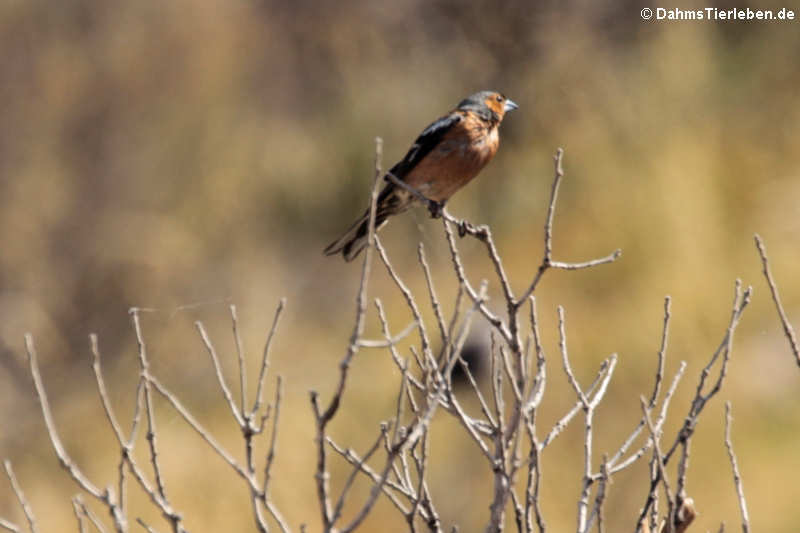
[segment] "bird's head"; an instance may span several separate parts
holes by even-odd
[[[492,118],[498,122],[502,121],[504,115],[508,112],[518,108],[518,105],[501,93],[494,91],[481,91],[470,96],[460,102],[458,109],[466,111],[473,111],[483,115],[488,115],[487,118]]]

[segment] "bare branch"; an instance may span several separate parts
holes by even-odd
[[[443,224],[450,250],[453,263],[457,278],[460,284],[474,303],[480,300],[478,293],[471,285],[466,277],[465,271],[457,248],[454,236],[449,222],[443,216]],[[496,328],[501,335],[507,342],[511,342],[511,333],[505,323],[486,306],[482,301],[479,308],[481,313],[492,326]]]
[[[333,526],[328,480],[327,461],[325,448],[326,436],[326,427],[339,408],[346,383],[350,364],[359,347],[359,341],[363,333],[367,302],[367,289],[372,263],[373,248],[376,243],[375,232],[375,224],[378,189],[381,179],[382,139],[376,138],[375,168],[368,219],[368,243],[365,252],[356,304],[355,324],[346,353],[339,365],[340,372],[337,386],[333,396],[325,410],[321,412],[316,391],[311,391],[310,395],[317,428],[317,434],[315,440],[317,447],[317,466],[316,479],[318,498],[320,506],[324,532],[330,532]]]
[[[583,262],[575,262],[571,263],[556,261],[551,261],[550,266],[552,268],[567,270],[577,270],[595,267],[598,266],[614,262],[620,257],[622,253],[621,249],[617,249],[609,255],[596,259]]]
[[[78,527],[79,533],[87,533],[86,521],[85,517],[81,508],[75,497],[72,500],[73,511],[78,523]]]
[[[380,341],[363,339],[359,340],[359,346],[369,348],[392,348],[399,343],[413,331],[418,325],[416,321],[413,321],[394,337],[388,337],[385,339]]]
[[[752,286],[742,291],[741,281],[737,279],[735,284],[734,299],[729,323],[722,341],[711,357],[708,364],[702,370],[695,394],[684,422],[669,450],[660,458],[665,466],[678,447],[682,447],[682,454],[678,470],[678,487],[676,496],[685,502],[691,500],[685,497],[683,490],[688,463],[690,440],[695,430],[699,416],[707,403],[720,390],[726,374],[732,347],[734,333],[744,310],[750,302]],[[643,507],[637,524],[642,524],[644,519],[651,510],[656,494],[655,490],[661,479],[661,470],[656,470],[651,481],[651,488],[646,502]],[[706,382],[714,365],[721,358],[719,373],[715,381],[705,393]],[[682,502],[677,508],[673,506],[670,513],[673,519],[683,506]],[[687,510],[687,516],[691,513]]]
[[[22,530],[17,526],[11,522],[5,519],[0,518],[0,528],[15,533],[21,533]]]
[[[485,398],[479,387],[467,362],[459,355],[459,364],[466,377],[479,402],[482,413],[491,427],[496,427],[497,423],[494,418],[489,408]],[[456,400],[453,405],[458,403]]]
[[[426,412],[415,421],[410,428],[407,428],[402,438],[392,444],[386,459],[385,465],[379,479],[372,487],[368,498],[360,510],[349,524],[341,529],[341,533],[348,533],[356,529],[363,521],[372,509],[387,480],[395,459],[410,445],[416,442],[425,431],[438,405],[438,401],[431,401],[428,406]]]
[[[732,423],[731,408],[731,404],[729,400],[725,405],[725,444],[732,467],[734,482],[738,498],[739,505],[742,516],[742,527],[743,533],[749,533],[750,527],[747,505],[743,490],[741,476],[739,472],[738,465],[731,438],[731,427]]]
[[[359,467],[357,468],[374,483],[378,483],[381,477],[352,450],[350,449],[345,450],[339,446],[329,437],[327,441],[329,445],[347,461],[350,465]],[[398,498],[395,492],[400,493],[411,501],[414,501],[414,496],[408,489],[393,481],[387,479],[381,489],[384,493],[403,515],[407,515],[409,511]]]
[[[237,309],[235,305],[231,304],[229,307],[231,315],[233,332],[235,343],[239,368],[240,386],[240,411],[244,416],[246,412],[247,390],[247,378],[243,347],[241,337],[239,333]]]
[[[666,533],[672,532],[672,526],[675,522],[675,515],[676,509],[675,502],[667,475],[660,445],[660,434],[653,424],[650,418],[650,411],[647,403],[644,397],[640,397],[641,405],[647,427],[650,432],[653,443],[654,451],[654,458],[659,477],[663,485],[666,496],[668,500],[668,513],[669,519]]]
[[[150,526],[142,519],[138,517],[137,516],[136,522],[140,525],[149,533],[159,533],[155,529]]]
[[[541,449],[545,448],[553,442],[555,438],[559,436],[575,416],[584,406],[583,402],[579,399],[573,407],[560,419],[555,424],[544,440],[540,444]],[[605,369],[606,368],[601,364],[601,370],[587,389],[587,394],[591,395],[596,387],[599,383]]]
[[[183,418],[187,423],[210,447],[244,479],[257,488],[255,481],[248,473],[214,438],[194,417],[188,410],[158,379],[151,375],[147,375],[148,382],[154,386],[156,391],[164,397]]]
[[[763,272],[769,285],[770,291],[783,327],[784,333],[787,338],[798,365],[800,365],[800,346],[794,331],[783,308],[777,286],[772,276],[765,246],[760,236],[755,234],[755,242],[760,255],[763,266]]]
[[[149,379],[145,379],[144,389],[145,391],[145,411],[148,422],[147,440],[149,444],[151,461],[154,471],[159,497],[165,501],[167,501],[165,490],[158,461],[157,440],[157,435],[155,425],[155,420]],[[141,330],[139,318],[139,309],[133,308],[129,310],[133,324],[137,340],[140,365],[142,374],[146,377],[149,375],[149,362],[147,358],[145,345]]]
[[[648,405],[651,410],[655,407],[660,391],[663,378],[665,365],[667,344],[669,331],[669,326],[671,315],[671,297],[666,295],[664,302],[664,315],[660,348],[658,352],[658,363],[653,391],[650,398]]]
[[[362,471],[364,465],[377,450],[388,431],[388,424],[382,424],[380,434],[374,443],[365,454],[353,468],[344,485],[338,499],[332,515],[332,522],[336,522],[340,516],[347,496],[358,472]]]
[[[475,226],[465,220],[459,220],[452,216],[444,209],[441,215],[445,221],[457,227],[461,236],[469,234],[485,244],[490,259],[493,265],[501,285],[505,299],[509,302],[514,302],[514,298],[510,283],[502,263],[502,260],[498,252],[490,229],[487,225]]]
[[[559,345],[562,356],[562,363],[569,382],[579,399],[585,410],[589,409],[589,403],[585,394],[578,383],[571,369],[569,362],[566,343],[566,339],[564,319],[564,310],[562,306],[558,306]]]
[[[275,313],[272,325],[269,332],[265,346],[263,351],[261,369],[259,374],[256,397],[251,413],[254,414],[258,412],[263,402],[263,390],[269,364],[269,355],[275,333],[282,313],[286,304],[286,298],[281,298]]]
[[[418,306],[414,297],[411,292],[396,272],[388,258],[385,248],[384,248],[379,240],[376,236],[374,244],[381,260],[385,266],[390,276],[403,295],[412,313],[413,318],[420,335],[422,352],[425,357],[429,356],[431,352],[429,338]]]
[[[666,295],[664,303],[664,315],[662,333],[656,372],[653,389],[648,405],[649,409],[654,409],[661,389],[664,373],[669,325],[671,314],[671,298]],[[650,445],[650,440],[635,454],[618,467],[616,465],[617,461],[623,456],[644,427],[645,423],[643,416],[637,425],[610,460],[608,464],[612,474],[617,472],[631,465],[643,455]],[[659,428],[664,418],[671,394],[667,393],[662,410],[662,414],[655,426]],[[678,380],[686,364],[682,364],[681,370],[673,382],[671,390],[674,392]]]
[[[696,392],[683,426],[678,436],[665,457],[665,463],[671,457],[678,445],[690,438],[696,425],[697,419],[708,401],[719,391],[727,373],[727,367],[732,347],[734,333],[744,310],[749,303],[752,292],[752,286],[741,292],[741,281],[736,279],[734,300],[729,324],[722,341],[701,373]],[[704,386],[714,364],[722,355],[722,360],[717,378],[708,391],[704,394]]]
[[[588,505],[591,487],[594,480],[592,473],[593,436],[593,419],[595,410],[604,397],[616,366],[617,354],[612,354],[601,366],[598,376],[603,375],[597,391],[589,402],[583,397],[585,417],[584,444],[584,469],[581,495],[578,502],[578,531],[587,533],[591,526],[591,519],[588,514]],[[601,485],[601,490],[604,490],[605,481],[607,481],[607,458],[604,457],[602,469],[605,473],[601,479],[605,479]],[[566,349],[564,348],[565,369],[569,369],[569,365],[566,358]],[[596,509],[599,513],[603,499],[601,498]],[[580,387],[575,380],[576,391],[580,391]],[[584,393],[579,392],[579,397]]]
[[[265,468],[263,488],[261,494],[263,495],[262,500],[267,509],[284,533],[289,532],[289,527],[285,520],[269,498],[269,486],[271,478],[271,470],[276,454],[276,450],[278,430],[278,424],[280,417],[283,389],[283,379],[281,375],[277,376],[276,393],[273,412],[273,424],[270,441],[269,450],[267,456]]]
[[[245,426],[246,423],[243,417],[243,413],[239,412],[230,390],[223,375],[219,358],[213,345],[210,340],[206,331],[203,325],[200,321],[196,321],[195,326],[199,333],[203,343],[212,361],[219,386],[235,420],[240,427]]]
[[[114,414],[112,406],[110,401],[102,374],[99,350],[98,345],[98,340],[95,334],[89,335],[90,345],[93,357],[93,363],[92,365],[95,376],[102,405],[107,418],[120,444],[123,445],[125,441],[122,430]]]
[[[449,341],[448,334],[441,308],[436,292],[428,263],[425,254],[423,244],[420,242],[418,249],[418,259],[422,267],[425,277],[431,303],[440,331],[443,343],[447,343]]]
[[[554,157],[554,169],[555,175],[551,189],[551,193],[544,230],[544,252],[542,261],[531,283],[516,302],[514,302],[515,308],[523,304],[534,292],[544,273],[550,268],[555,268],[567,270],[573,270],[589,268],[613,262],[621,256],[622,251],[618,249],[607,256],[585,262],[571,263],[556,261],[552,260],[552,244],[553,222],[557,198],[560,184],[564,176],[563,166],[562,166],[564,150],[560,147]]]
[[[19,503],[22,508],[30,529],[32,533],[37,533],[38,530],[35,517],[32,509],[21,488],[13,471],[11,461],[6,459],[4,463],[5,470],[10,483]]]
[[[52,444],[61,465],[81,488],[99,500],[105,501],[106,495],[88,479],[74,463],[66,451],[57,432],[45,390],[39,370],[36,352],[32,336],[29,332],[25,337],[26,350],[29,360],[30,370],[46,427]]]
[[[94,526],[97,531],[101,533],[105,533],[105,528],[102,523],[99,519],[88,507],[83,500],[80,495],[76,495],[73,499],[73,504],[77,510],[81,513],[82,516],[89,520],[90,523]]]
[[[632,465],[639,459],[649,450],[653,443],[652,439],[648,439],[642,447],[626,459],[616,464],[639,433],[640,429],[645,426],[645,420],[642,418],[632,434],[614,456],[609,464],[615,464],[611,471],[612,475]],[[665,395],[659,417],[655,424],[656,429],[660,430],[665,419],[670,402],[685,371],[686,367],[686,362],[681,362],[680,366],[673,379]]]
[[[269,451],[267,456],[264,479],[263,492],[266,498],[269,493],[269,483],[271,479],[271,470],[275,456],[278,430],[278,426],[283,389],[283,381],[282,376],[277,376],[276,393],[272,432],[271,435]]]
[[[598,533],[604,533],[605,529],[604,524],[604,512],[603,512],[605,501],[607,497],[608,488],[610,484],[610,474],[609,474],[607,457],[604,454],[600,469],[600,481],[596,496],[592,514],[587,524],[587,532],[592,525],[592,520],[596,515],[597,521],[597,527]]]

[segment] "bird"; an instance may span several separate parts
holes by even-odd
[[[486,90],[475,93],[462,100],[453,110],[427,126],[416,139],[404,157],[392,167],[384,178],[386,183],[378,196],[376,204],[375,231],[384,226],[390,216],[399,214],[425,199],[433,217],[439,216],[447,200],[476,176],[495,155],[499,146],[499,135],[498,128],[507,113],[518,108],[517,104],[499,92]],[[352,261],[368,244],[369,207],[366,212],[351,225],[343,234],[324,249],[324,255],[335,255],[341,253],[346,261]]]

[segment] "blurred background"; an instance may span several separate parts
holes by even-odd
[[[294,529],[320,526],[313,480],[313,424],[307,390],[329,398],[351,330],[360,267],[320,253],[364,209],[371,183],[375,136],[383,137],[385,167],[400,159],[422,128],[476,90],[498,89],[521,105],[502,125],[502,146],[494,161],[448,205],[452,214],[491,226],[516,291],[526,288],[541,258],[542,231],[556,147],[565,147],[565,175],[555,221],[555,259],[578,262],[623,249],[619,262],[583,272],[548,272],[537,295],[551,379],[540,421],[542,434],[574,401],[557,358],[556,305],[565,305],[571,358],[578,378],[588,384],[604,356],[619,353],[617,374],[596,419],[596,458],[613,451],[639,418],[639,395],[651,391],[666,294],[673,299],[667,375],[684,359],[689,369],[674,401],[665,434],[673,435],[688,409],[699,373],[727,327],[736,277],[756,291],[736,336],[727,382],[703,414],[694,442],[687,488],[701,514],[692,530],[717,530],[722,519],[734,529],[740,517],[723,440],[723,402],[733,401],[733,434],[754,530],[796,532],[800,433],[797,371],[760,270],[752,234],[763,235],[789,317],[800,328],[800,101],[799,22],[642,21],[639,2],[397,1],[212,1],[132,2],[9,0],[0,5],[0,426],[0,456],[10,459],[45,532],[75,527],[69,497],[77,491],[50,449],[28,373],[22,334],[33,333],[57,423],[69,452],[99,486],[113,481],[118,452],[95,393],[87,335],[97,332],[113,398],[123,419],[129,417],[138,370],[128,308],[148,307],[141,319],[154,371],[239,458],[243,448],[192,322],[204,321],[234,384],[235,351],[227,306],[235,302],[252,378],[278,301],[289,299],[273,350],[270,389],[280,373],[286,384],[272,494]],[[245,487],[165,404],[157,409],[168,490],[191,531],[254,531]],[[445,525],[476,532],[487,521],[491,482],[481,458],[456,424],[440,413],[432,437],[431,489]],[[383,351],[362,351],[355,361],[344,405],[330,429],[337,442],[363,452],[393,410],[399,375]],[[394,220],[380,235],[396,266],[431,316],[415,252],[423,241],[446,313],[452,312],[456,285],[440,224],[418,209]],[[582,430],[576,423],[545,454],[543,511],[555,532],[574,527],[582,463]],[[631,530],[647,489],[646,471],[640,466],[617,477],[609,495],[608,530]],[[395,332],[410,322],[410,314],[382,268],[375,268],[370,296],[383,299]],[[482,247],[467,239],[460,244],[472,281],[487,277],[499,311],[499,289]],[[382,499],[362,530],[406,531],[395,510]],[[0,516],[22,523],[23,517],[5,480],[0,485]],[[152,526],[167,529],[135,488],[130,496]],[[782,2],[738,3],[723,7],[799,10]],[[333,487],[339,488],[348,469],[332,458]],[[355,513],[367,487],[360,484],[346,513]],[[380,336],[372,307],[366,333]]]

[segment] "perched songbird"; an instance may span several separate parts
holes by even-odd
[[[454,193],[472,180],[494,156],[499,146],[498,127],[507,112],[519,108],[516,104],[499,92],[483,91],[474,94],[460,102],[454,110],[434,122],[424,129],[403,159],[392,167],[389,173],[412,188],[427,199],[434,217]],[[384,224],[389,216],[401,213],[420,200],[418,195],[385,176],[386,184],[377,198],[375,226],[376,230]],[[347,261],[353,260],[368,243],[369,209],[339,238],[323,250],[326,255],[341,253]]]

